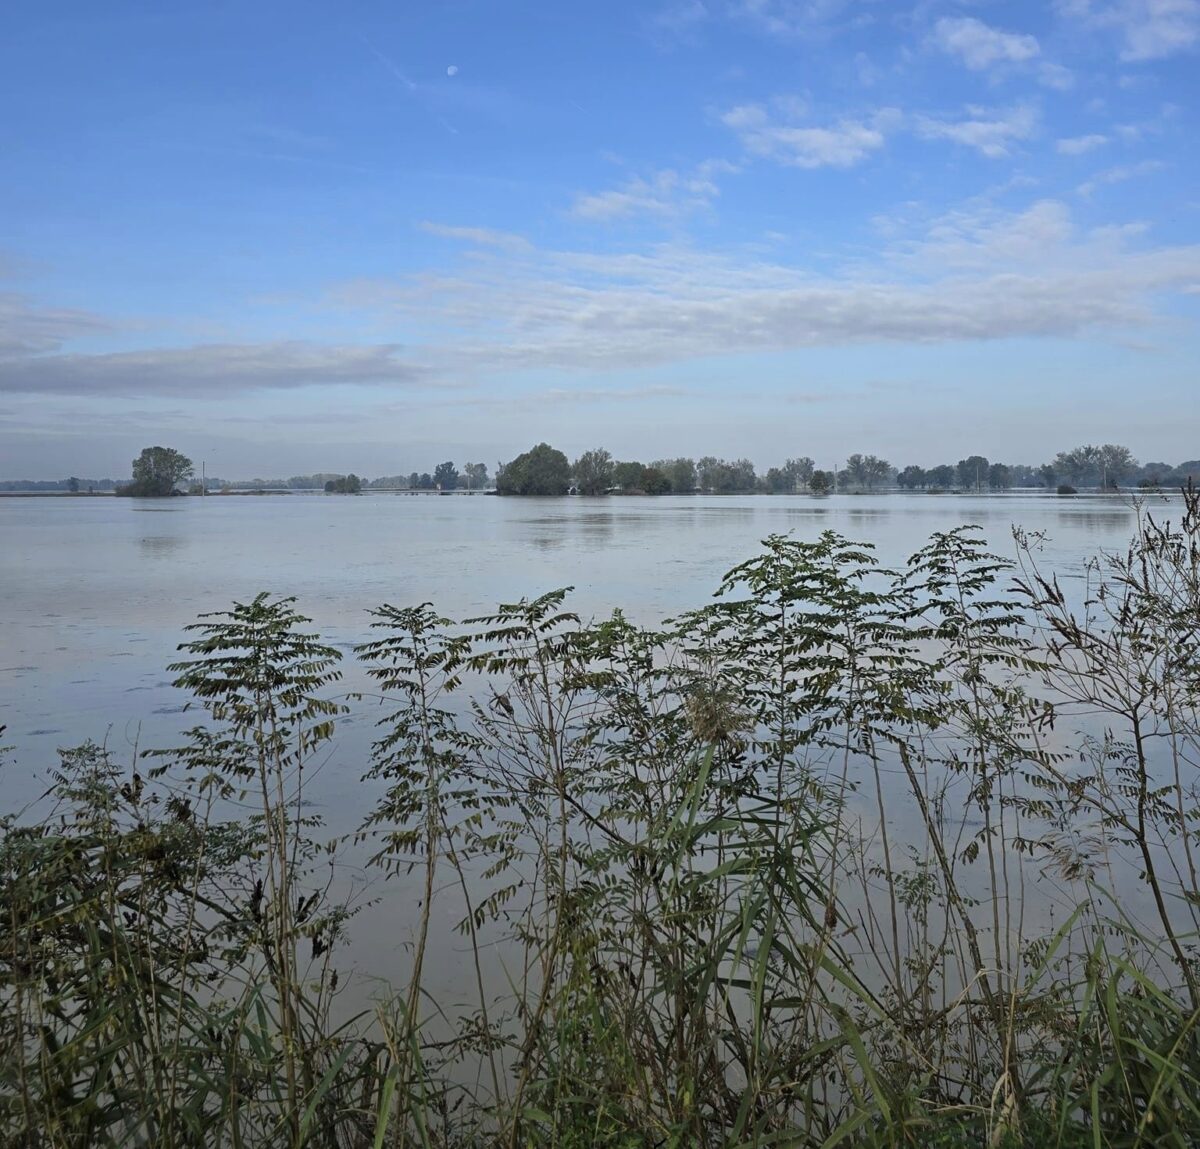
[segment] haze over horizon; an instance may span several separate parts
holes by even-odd
[[[503,460],[543,439],[572,455],[599,444],[621,457],[718,454],[766,463],[806,453],[826,465],[854,450],[921,464],[977,453],[1032,464],[1083,441],[1120,441],[1143,460],[1200,457],[1195,402],[1200,263],[1196,79],[1200,0],[1059,0],[1054,5],[830,0],[671,0],[660,4],[443,3],[403,12],[382,3],[158,6],[17,4],[0,47],[4,180],[0,182],[0,478],[123,477],[140,448],[162,442],[227,478],[338,470],[377,475],[430,467],[441,458]]]

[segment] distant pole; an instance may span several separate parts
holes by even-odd
[[[202,461],[202,496],[206,496],[207,492],[206,473],[206,461]]]

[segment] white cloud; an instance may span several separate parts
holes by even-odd
[[[245,391],[290,389],[324,384],[404,384],[421,379],[421,369],[398,358],[398,345],[332,346],[292,341],[234,345],[210,344],[184,348],[151,349],[100,354],[67,353],[14,356],[0,359],[0,393],[99,395],[168,395],[191,398],[222,397]]]
[[[516,234],[483,227],[466,227],[446,225],[424,220],[420,225],[421,229],[429,234],[442,238],[466,241],[478,246],[515,249],[526,248],[530,246],[525,238]]]
[[[1000,63],[1021,63],[1036,57],[1041,50],[1035,36],[1002,31],[992,27],[973,17],[945,18],[937,20],[933,32],[935,43],[945,52],[959,58],[967,68],[981,72]]]
[[[1194,48],[1200,40],[1200,0],[1116,0],[1112,3],[1097,3],[1093,0],[1059,0],[1058,8],[1063,17],[1087,27],[1116,31],[1121,38],[1121,59],[1133,62],[1160,59]]]
[[[1036,131],[1038,118],[1036,110],[1028,105],[1020,105],[1006,111],[992,111],[972,105],[966,109],[967,118],[959,120],[948,120],[925,116],[917,119],[917,133],[925,139],[946,139],[975,149],[988,158],[1001,158],[1009,155],[1013,144],[1030,138]]]
[[[772,159],[782,164],[808,169],[826,167],[847,168],[856,165],[884,146],[887,130],[899,122],[899,114],[890,108],[877,111],[868,120],[844,118],[828,126],[801,126],[789,118],[782,122],[774,118],[761,104],[736,106],[722,116],[722,122],[737,133],[747,152],[756,157]]]
[[[1108,142],[1108,138],[1101,134],[1088,134],[1078,137],[1062,138],[1057,141],[1056,148],[1059,154],[1075,156],[1084,154],[1104,145]]]
[[[1074,87],[1075,81],[1075,76],[1068,68],[1056,63],[1045,61],[1038,66],[1037,75],[1038,81],[1045,87],[1061,91],[1067,91]]]
[[[856,17],[847,11],[864,6],[849,0],[731,0],[730,11],[734,16],[745,20],[771,36],[785,38],[803,37],[826,31],[838,22],[858,24],[870,19],[869,15]]]
[[[641,216],[675,219],[708,206],[720,193],[713,177],[717,172],[734,170],[732,166],[718,161],[709,161],[697,167],[690,175],[683,175],[672,169],[661,170],[648,178],[634,176],[616,188],[601,192],[579,194],[572,207],[572,214],[578,218],[598,222],[607,222]]]
[[[440,346],[423,348],[423,358],[442,371],[456,373],[519,369],[618,370],[731,354],[873,344],[926,344],[1043,336],[1074,338],[1152,324],[1161,293],[1185,290],[1200,281],[1200,246],[1149,247],[1135,228],[1079,233],[1065,204],[1043,199],[1014,214],[977,206],[934,220],[905,240],[894,239],[883,258],[830,274],[772,261],[753,251],[712,253],[674,244],[606,254],[541,249],[524,258],[497,255],[493,261],[473,260],[458,274],[428,274],[409,280],[349,284],[340,291],[340,305],[448,333]]]
[[[1100,172],[1078,187],[1077,192],[1085,198],[1090,196],[1101,186],[1118,184],[1143,175],[1151,174],[1164,169],[1165,165],[1161,160],[1147,160],[1136,164],[1116,166]]]

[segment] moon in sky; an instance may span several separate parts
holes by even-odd
[[[453,65],[448,66],[446,70],[446,74],[451,77],[455,76],[459,72],[458,65]]]

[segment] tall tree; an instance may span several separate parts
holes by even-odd
[[[531,496],[540,495],[566,495],[570,485],[570,464],[563,453],[545,443],[540,443],[505,465],[497,480],[498,494]]]
[[[988,485],[993,490],[1007,490],[1011,485],[1011,472],[1009,467],[1001,463],[994,463],[989,467],[988,476]]]
[[[666,459],[655,461],[652,466],[663,473],[670,480],[672,493],[683,494],[690,493],[697,488],[697,466],[691,458],[680,457],[673,459]]]
[[[960,488],[964,490],[982,490],[987,481],[990,464],[988,459],[981,455],[972,455],[959,461],[957,465],[958,483]]]
[[[178,484],[193,475],[192,461],[174,449],[156,446],[144,449],[132,465],[133,482],[121,489],[121,493],[137,496],[161,496],[170,495]]]
[[[893,469],[887,460],[868,454],[863,461],[863,466],[868,489],[873,489],[877,486],[886,484],[892,477]]]
[[[1097,450],[1098,462],[1101,472],[1101,482],[1105,488],[1117,486],[1137,469],[1138,464],[1131,451],[1124,446],[1113,444],[1104,444]]]
[[[625,491],[644,489],[644,479],[646,468],[642,463],[634,461],[614,463],[612,470],[612,477],[614,485]]]
[[[927,474],[928,485],[937,489],[947,490],[954,484],[956,472],[954,465],[942,464],[929,470]]]
[[[583,452],[573,465],[574,481],[580,495],[590,496],[603,495],[613,484],[614,465],[610,453],[602,447]]]
[[[459,473],[454,463],[449,460],[438,464],[433,475],[434,483],[440,491],[452,491],[458,488]]]
[[[804,456],[797,458],[788,458],[781,469],[791,478],[793,490],[799,490],[806,486],[814,471],[815,463],[810,457]]]
[[[928,480],[927,472],[921,467],[914,465],[908,465],[897,476],[897,483],[901,488],[912,490],[925,486]]]
[[[482,490],[486,488],[488,483],[488,469],[486,464],[481,462],[465,463],[463,471],[467,481],[468,490]]]

